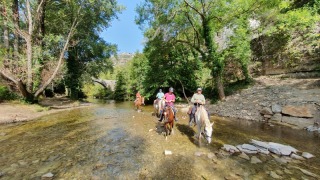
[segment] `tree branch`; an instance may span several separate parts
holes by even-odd
[[[203,21],[205,19],[204,14],[203,14],[197,9],[191,5],[185,0],[184,0],[185,4],[192,9],[198,14],[199,14]]]
[[[66,51],[69,46],[69,42],[73,34],[75,29],[78,24],[77,22],[77,18],[75,18],[74,22],[73,22],[68,35],[66,41],[62,50],[60,53],[60,55],[57,66],[50,78],[36,91],[35,96],[36,97],[38,97],[45,89],[53,80],[58,72],[62,64],[64,57],[64,55]],[[78,13],[79,14],[81,8],[79,8]]]

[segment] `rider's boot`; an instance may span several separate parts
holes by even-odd
[[[189,126],[191,127],[192,126],[194,122],[194,118],[193,114],[190,114],[189,117]]]
[[[160,119],[157,121],[161,122],[163,118],[163,114],[161,110],[160,113]]]

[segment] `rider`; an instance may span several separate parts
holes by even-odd
[[[204,105],[205,103],[205,98],[203,94],[202,93],[202,89],[200,88],[198,88],[196,93],[192,96],[191,101],[194,105],[192,108],[191,112],[189,111],[190,120],[189,121],[189,126],[193,126],[192,125],[194,122],[195,117],[195,113],[197,109],[197,106],[200,105]]]
[[[159,89],[159,91],[156,96],[157,99],[153,102],[156,103],[164,97],[164,92],[163,94],[162,89]]]
[[[141,98],[141,96],[139,92],[139,90],[136,94],[136,98],[134,102],[135,102],[139,99],[137,98]]]
[[[174,111],[174,117],[175,121],[178,121],[176,117],[176,113],[177,111],[174,106],[175,99],[175,95],[173,93],[173,89],[171,86],[169,89],[169,92],[164,95],[165,99],[165,106],[171,106],[173,111]],[[159,121],[162,121],[163,117],[163,112],[161,112]]]

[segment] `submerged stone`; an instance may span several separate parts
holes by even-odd
[[[239,146],[236,146],[240,151],[245,153],[248,154],[257,154],[257,151],[253,151],[246,149],[242,148],[242,145],[237,145]]]
[[[303,157],[298,155],[294,153],[293,153],[289,156],[293,159],[301,160],[305,160]]]
[[[254,164],[262,163],[262,161],[255,156],[252,156],[251,159],[251,163]]]
[[[246,154],[243,152],[237,156],[239,157],[246,160],[250,160],[250,157]]]
[[[165,150],[164,153],[166,155],[172,155],[172,151],[169,150]]]
[[[313,157],[315,157],[315,156],[307,152],[303,152],[302,155],[302,157],[309,159]]]
[[[42,175],[41,178],[43,180],[47,180],[52,179],[54,175],[50,172],[49,173]]]
[[[270,175],[271,177],[275,179],[280,179],[282,177],[280,176],[279,176],[276,172],[272,171],[271,170]]]
[[[238,149],[234,146],[226,144],[224,144],[222,148],[224,150],[228,152],[235,153],[235,152],[239,152],[239,149]]]

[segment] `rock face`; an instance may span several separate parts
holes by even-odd
[[[284,107],[283,106],[282,113],[290,116],[298,117],[302,117],[311,118],[314,116],[311,113],[311,112],[307,107],[303,106],[293,106],[289,105]]]

